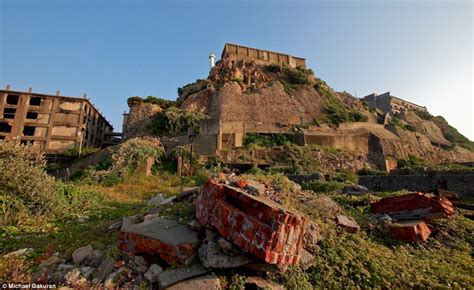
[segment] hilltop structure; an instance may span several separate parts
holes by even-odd
[[[30,88],[29,92],[13,91],[7,86],[6,90],[0,90],[0,140],[22,143],[30,143],[40,148],[45,154],[57,154],[76,147],[102,147],[112,144],[116,144],[118,140],[114,140],[113,127],[94,106],[86,96],[82,98],[61,96],[58,91],[56,95],[51,95],[33,92]]]
[[[336,92],[322,80],[314,76],[314,72],[306,67],[305,59],[286,54],[231,44],[225,44],[220,60],[212,66],[208,77],[178,89],[177,107],[181,110],[203,114],[208,117],[200,122],[199,131],[191,130],[178,136],[169,136],[162,141],[170,147],[188,144],[192,144],[196,154],[203,156],[217,156],[234,159],[238,156],[237,151],[244,150],[246,138],[249,134],[272,136],[283,134],[292,135],[295,143],[302,146],[309,145],[317,145],[328,146],[352,152],[361,161],[367,159],[378,168],[389,170],[396,168],[398,159],[408,159],[414,156],[432,163],[444,163],[474,161],[474,152],[457,146],[446,138],[452,138],[452,128],[444,121],[430,119],[426,108],[393,96],[389,92],[379,95],[373,94],[361,99],[356,98],[346,92]],[[166,109],[156,105],[139,102],[129,103],[130,111],[126,119],[124,132],[129,132],[126,138],[133,137],[134,132],[145,133],[146,124]],[[240,160],[227,160],[232,163]]]

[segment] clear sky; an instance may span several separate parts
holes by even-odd
[[[136,1],[0,0],[0,86],[10,85],[14,90],[26,90],[32,86],[34,91],[53,94],[59,89],[63,95],[80,96],[85,92],[112,123],[117,131],[121,131],[122,114],[127,108],[126,101],[127,97],[152,95],[175,100],[177,88],[200,78],[206,78],[208,73],[208,55],[212,51],[220,56],[224,43],[228,42],[286,53],[306,58],[309,67],[336,90],[349,92],[361,97],[373,92],[380,93],[389,91],[394,95],[427,107],[432,114],[442,115],[463,134],[474,140],[473,99],[473,5],[471,1],[273,1]]]

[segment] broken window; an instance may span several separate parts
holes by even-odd
[[[26,136],[34,136],[35,132],[35,129],[37,128],[30,126],[24,126],[23,131],[23,135]]]
[[[30,105],[35,106],[40,106],[41,104],[42,98],[40,97],[31,97],[29,103]]]
[[[38,113],[34,112],[27,112],[26,119],[38,119]]]
[[[11,94],[7,95],[7,101],[6,99],[7,104],[13,105],[17,105],[19,101],[19,95],[16,95]]]
[[[5,122],[0,122],[0,132],[6,133],[10,133],[12,128],[10,127],[12,126]]]
[[[3,118],[8,119],[14,119],[16,111],[16,109],[10,108],[4,108],[3,114]]]

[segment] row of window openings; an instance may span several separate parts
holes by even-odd
[[[23,129],[23,136],[34,136],[35,134],[36,127],[30,126],[24,126]],[[0,132],[5,133],[11,133],[12,127],[10,124],[3,122],[1,122],[0,125]]]
[[[8,119],[14,119],[16,113],[16,109],[10,108],[4,108],[3,114],[3,118]],[[27,112],[26,117],[26,119],[34,119],[34,120],[38,118],[38,113],[36,112]]]
[[[10,105],[17,105],[19,101],[20,96],[18,95],[8,94],[10,95],[7,95],[6,103]],[[40,106],[41,104],[42,98],[40,97],[31,97],[29,101],[29,105],[36,106]]]

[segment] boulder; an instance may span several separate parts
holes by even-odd
[[[199,258],[203,266],[209,268],[233,268],[241,266],[247,264],[254,260],[251,258],[243,255],[237,256],[231,256],[223,252],[220,247],[218,243],[212,241],[205,244],[201,245],[198,252]]]
[[[317,224],[313,222],[309,222],[307,230],[304,235],[303,238],[303,245],[304,249],[305,249],[312,253],[316,252],[318,248],[318,243],[323,239],[321,234],[321,230],[318,224]]]
[[[341,227],[342,227],[347,231],[352,233],[356,233],[357,232],[360,230],[360,227],[355,220],[351,217],[346,216],[342,215],[337,215],[336,218],[336,224]]]
[[[159,274],[158,277],[159,284],[161,288],[165,288],[184,280],[198,276],[204,275],[210,271],[207,270],[199,264],[194,264],[187,267],[183,267],[179,268],[169,269]]]
[[[105,258],[105,254],[103,252],[96,250],[95,249],[92,253],[85,258],[83,259],[82,264],[93,267],[98,267],[102,262]]]
[[[144,279],[145,278],[152,283],[158,282],[159,274],[163,272],[163,269],[159,266],[156,264],[152,264],[145,273],[144,275]]]
[[[188,229],[185,225],[179,224],[178,222],[171,220],[148,215],[142,223],[134,224],[124,223],[120,232],[119,245],[119,249],[123,252],[129,252],[135,254],[141,254],[154,255],[158,256],[169,264],[174,265],[184,265],[189,263],[196,254],[199,241],[197,233]]]
[[[329,196],[319,195],[309,200],[308,203],[311,207],[313,207],[315,212],[319,215],[323,217],[330,218],[334,218],[334,217],[337,213],[341,212],[341,208],[337,202],[336,202],[331,198]]]
[[[40,268],[45,268],[50,267],[57,264],[61,263],[61,259],[57,256],[52,256],[47,259],[41,262],[38,266]]]
[[[161,194],[157,194],[156,196],[149,200],[148,199],[147,205],[150,206],[159,206],[167,204],[173,201],[176,197],[174,196],[167,198],[166,198]]]
[[[303,249],[301,253],[301,257],[299,266],[301,269],[306,270],[315,264],[315,257],[310,253],[304,249]]]
[[[105,279],[104,283],[104,287],[108,289],[111,289],[116,288],[131,278],[131,273],[129,269],[125,267],[123,267],[112,273]]]
[[[194,290],[219,290],[223,289],[219,278],[215,275],[211,273],[206,275],[193,278],[176,284],[172,286],[167,288],[167,290],[187,290],[191,289]]]
[[[76,249],[72,254],[72,256],[74,264],[79,264],[87,257],[92,254],[93,250],[92,246],[90,245],[82,247]]]

